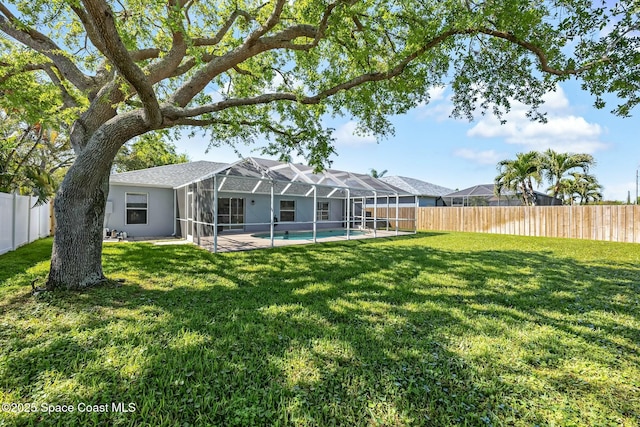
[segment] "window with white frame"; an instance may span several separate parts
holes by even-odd
[[[318,201],[317,204],[317,220],[324,221],[328,221],[329,219],[329,201]]]
[[[295,200],[280,200],[280,222],[295,222]]]
[[[125,193],[126,219],[126,225],[147,224],[148,204],[148,193]]]

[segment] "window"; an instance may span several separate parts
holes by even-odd
[[[225,225],[225,229],[243,229],[243,225],[234,225],[236,224],[244,224],[244,198],[218,198],[218,223],[220,227],[223,224],[232,224],[228,226]]]
[[[280,200],[280,222],[295,222],[295,201],[291,200]]]
[[[126,225],[139,224],[147,224],[148,200],[148,194],[144,193],[125,193],[126,215]]]
[[[329,202],[327,201],[319,201],[321,202],[317,202],[317,220],[324,221],[328,221],[329,219]]]

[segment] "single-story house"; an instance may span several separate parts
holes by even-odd
[[[227,164],[204,161],[169,165],[134,171],[112,174],[110,178],[110,186],[105,215],[105,229],[123,231],[132,236],[144,237],[171,236],[176,234],[174,210],[175,198],[174,188],[184,185],[227,166]]]
[[[404,191],[368,175],[330,169],[316,174],[311,166],[254,158],[247,158],[231,164],[201,161],[153,168],[111,175],[105,222],[106,229],[122,231],[133,237],[175,236],[199,243],[207,240],[215,242],[218,234],[232,231],[251,233],[268,231],[273,236],[274,231],[309,230],[336,228],[379,228],[384,219],[369,218],[364,209],[367,197],[384,196],[401,197],[407,195]]]
[[[519,195],[512,191],[503,189],[499,195],[495,195],[495,184],[481,184],[447,194],[442,197],[445,206],[522,206],[522,201]],[[561,199],[554,198],[542,192],[534,191],[537,206],[562,205]]]

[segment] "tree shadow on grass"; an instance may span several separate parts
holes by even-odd
[[[13,279],[17,277],[21,277],[26,275],[27,271],[39,263],[48,261],[51,256],[52,238],[44,238],[16,250],[0,255],[0,288],[14,284]]]
[[[631,388],[616,389],[623,401],[610,403],[610,392],[597,393],[606,382],[579,385],[574,372],[563,367],[569,363],[591,365],[615,372],[621,357],[634,373],[638,367],[637,303],[639,268],[629,263],[601,266],[582,263],[570,258],[559,258],[549,251],[499,250],[454,251],[434,248],[420,235],[382,241],[355,241],[241,253],[213,255],[191,247],[122,245],[107,252],[105,272],[117,277],[116,267],[136,273],[122,288],[97,288],[81,294],[61,293],[47,301],[56,312],[82,312],[86,323],[69,327],[78,333],[72,339],[61,330],[36,353],[27,351],[29,330],[15,331],[12,352],[3,356],[11,370],[60,351],[87,352],[70,366],[34,365],[27,375],[13,378],[10,387],[27,399],[50,370],[77,383],[71,401],[133,401],[139,403],[136,414],[55,414],[39,422],[81,424],[89,420],[118,423],[245,425],[360,425],[547,424],[545,404],[565,397],[562,421],[601,424],[608,416],[632,419],[640,415]],[[595,418],[583,406],[592,404],[611,413]],[[111,366],[103,360],[112,351],[124,354]],[[500,358],[501,345],[514,354],[512,358]],[[9,370],[0,375],[6,388]],[[613,323],[617,317],[636,322]]]

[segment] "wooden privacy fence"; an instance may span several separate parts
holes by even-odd
[[[640,205],[588,205],[586,206],[547,206],[525,207],[521,206],[503,207],[422,207],[418,209],[418,230],[461,231],[531,236],[557,237],[640,243]]]

